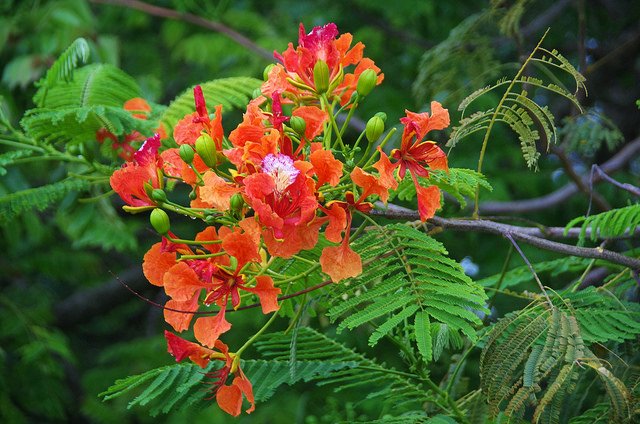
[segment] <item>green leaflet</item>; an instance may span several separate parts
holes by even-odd
[[[448,258],[446,250],[439,242],[411,227],[397,224],[369,232],[354,243],[354,249],[363,255],[363,261],[370,260],[371,251],[386,252],[373,260],[372,266],[366,268],[362,275],[351,280],[350,284],[337,286],[330,297],[331,306],[327,314],[332,321],[340,320],[338,331],[347,328],[351,329],[372,322],[377,329],[369,336],[369,343],[372,347],[385,335],[401,327],[408,327],[416,338],[419,352],[428,360],[432,357],[431,323],[440,323],[446,325],[448,329],[465,335],[474,342],[477,338],[474,326],[481,322],[474,311],[486,311],[484,304],[486,297],[483,290],[466,276],[458,263]]]
[[[61,181],[40,187],[28,189],[13,193],[0,197],[0,225],[5,225],[11,221],[15,217],[28,210],[35,209],[39,211],[43,211],[53,203],[59,201],[69,192],[80,191],[86,190],[91,184],[85,180],[71,179],[66,179]]]
[[[167,413],[174,409],[182,409],[202,401],[211,394],[206,391],[207,378],[206,373],[215,369],[219,366],[219,362],[212,362],[207,368],[203,369],[196,365],[188,363],[175,364],[154,369],[141,374],[128,377],[118,380],[110,387],[98,395],[105,401],[125,395],[132,395],[135,391],[140,393],[128,403],[128,408],[150,405],[150,415],[155,416],[161,413]],[[255,400],[259,403],[270,398],[278,387],[284,384],[292,385],[299,381],[307,381],[328,376],[339,370],[355,366],[354,361],[299,361],[295,376],[290,375],[288,361],[267,360],[248,360],[242,362],[241,367],[253,385]]]
[[[501,122],[506,124],[518,135],[523,156],[529,168],[536,169],[539,156],[536,143],[541,140],[540,130],[542,130],[543,142],[547,146],[557,138],[556,128],[553,116],[546,106],[542,106],[530,97],[524,87],[534,87],[563,97],[571,101],[577,108],[581,109],[577,97],[566,89],[553,82],[547,82],[539,78],[531,76],[524,76],[522,70],[529,64],[535,64],[548,72],[547,68],[559,69],[572,77],[576,85],[576,91],[581,88],[585,89],[583,76],[572,66],[568,60],[555,50],[550,51],[538,45],[524,63],[516,75],[511,79],[500,79],[494,84],[475,91],[460,103],[459,109],[464,114],[458,126],[454,128],[447,145],[453,147],[464,138],[477,132],[484,132],[486,142],[495,122]],[[497,107],[473,112],[469,117],[464,116],[471,104],[504,86],[506,86]],[[520,94],[515,90],[520,86]]]
[[[430,178],[420,178],[419,182],[421,186],[435,185],[453,196],[459,201],[462,208],[467,207],[466,198],[475,195],[475,191],[478,186],[489,191],[493,190],[491,185],[481,173],[469,169],[459,168],[450,168],[448,172],[441,170],[430,171]],[[408,177],[400,182],[398,188],[390,194],[391,201],[396,197],[402,200],[411,200],[416,196],[415,186],[412,179]]]
[[[290,363],[293,347],[296,352],[295,368],[306,361],[335,362],[348,363],[352,365],[328,374],[314,377],[318,385],[332,385],[337,392],[349,389],[364,391],[368,399],[376,399],[385,405],[393,405],[394,412],[414,411],[419,409],[422,404],[430,398],[429,393],[423,388],[418,379],[414,380],[391,372],[389,366],[375,362],[352,350],[340,343],[308,327],[300,327],[295,338],[292,334],[276,333],[266,335],[255,345],[263,358]]]
[[[640,204],[636,204],[631,206],[615,209],[587,217],[578,217],[570,221],[565,228],[565,234],[572,228],[581,223],[581,229],[579,237],[579,243],[583,245],[588,236],[591,241],[595,241],[599,239],[617,237],[633,234],[640,225]]]
[[[574,305],[567,296],[561,301],[556,297],[557,304],[551,311],[546,303],[535,303],[524,309],[508,315],[497,322],[486,336],[480,362],[481,388],[488,400],[491,414],[495,416],[501,411],[511,418],[522,419],[528,406],[534,407],[533,422],[558,422],[564,399],[574,391],[579,377],[592,368],[601,379],[612,403],[614,420],[623,420],[630,415],[630,395],[624,384],[612,374],[607,363],[596,357],[585,343],[581,324],[577,318],[581,310],[579,293]],[[593,292],[586,295],[593,298]]]

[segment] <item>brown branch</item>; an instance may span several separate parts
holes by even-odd
[[[441,228],[457,231],[467,231],[491,233],[505,237],[510,236],[515,239],[542,249],[567,254],[573,256],[606,260],[613,263],[626,266],[634,270],[640,270],[640,259],[625,256],[619,253],[599,248],[588,248],[569,245],[549,240],[541,237],[553,235],[560,236],[562,227],[543,228],[527,227],[521,227],[479,219],[450,219],[438,217],[433,217],[428,222]],[[398,219],[419,220],[419,212],[390,204],[383,210],[377,209],[372,211],[371,214],[387,218]]]
[[[481,203],[479,209],[481,213],[487,215],[523,213],[547,209],[563,203],[569,198],[581,191],[575,183],[569,183],[563,187],[547,195],[531,199],[511,201],[490,201]],[[624,146],[617,154],[600,166],[605,173],[610,174],[619,170],[625,166],[627,162],[637,157],[640,153],[640,136]],[[593,179],[593,184],[602,181],[602,177],[596,174]],[[581,179],[585,185],[589,183],[589,176],[586,176]]]
[[[137,0],[90,0],[92,3],[113,5],[138,10],[150,15],[187,22],[213,31],[218,32],[269,61],[273,60],[273,54],[267,50],[263,48],[247,37],[227,26],[219,22],[206,19],[194,14],[184,12],[180,12],[170,9],[153,5]]]
[[[55,306],[54,311],[57,326],[62,327],[70,327],[74,325],[86,322],[130,298],[127,292],[123,290],[118,278],[113,278],[98,286],[89,288],[75,293]],[[136,265],[121,273],[121,277],[131,282],[130,284],[133,290],[144,290],[150,286],[144,277],[140,266]]]

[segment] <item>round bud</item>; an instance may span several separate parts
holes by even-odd
[[[153,189],[150,197],[154,202],[159,203],[165,202],[167,199],[166,193],[161,189]]]
[[[195,147],[196,151],[206,165],[210,167],[213,167],[217,165],[217,153],[215,143],[211,137],[207,134],[203,134],[196,140]]]
[[[384,122],[379,116],[374,116],[366,123],[365,134],[367,139],[371,144],[375,141],[381,136],[384,131]]]
[[[275,64],[271,63],[272,64],[267,65],[264,70],[263,73],[263,80],[266,81],[269,79],[269,74],[271,70],[275,67]]]
[[[372,69],[367,69],[362,72],[358,79],[356,91],[361,96],[367,96],[373,89],[377,84],[377,77],[376,72]]]
[[[306,124],[305,120],[301,117],[297,116],[292,116],[289,121],[289,125],[296,133],[297,134],[301,136],[304,135],[306,128]]]
[[[193,162],[194,155],[194,151],[192,147],[191,146],[187,144],[182,144],[179,149],[179,153],[180,157],[185,163],[190,164]]]
[[[164,235],[168,233],[170,229],[170,221],[169,217],[165,211],[158,208],[152,210],[150,217],[150,222],[153,227],[159,234]]]
[[[383,121],[384,122],[386,122],[387,118],[387,114],[383,112],[377,112],[374,116],[380,117]]]
[[[329,85],[329,70],[328,66],[326,62],[322,60],[318,60],[315,64],[313,70],[314,81],[316,92],[319,94],[325,93],[328,89]]]
[[[235,193],[230,199],[230,209],[233,211],[241,211],[244,205],[244,200],[241,194],[237,193]]]

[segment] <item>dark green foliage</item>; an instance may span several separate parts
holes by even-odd
[[[458,107],[463,117],[453,131],[448,142],[448,146],[454,147],[459,141],[477,132],[484,132],[483,148],[485,148],[495,122],[505,123],[517,134],[520,141],[522,154],[529,168],[536,168],[540,155],[536,142],[541,141],[547,147],[556,140],[555,120],[547,106],[542,106],[532,99],[524,87],[532,87],[556,94],[571,101],[577,108],[581,108],[576,95],[553,82],[548,82],[536,77],[522,75],[529,63],[562,71],[573,79],[576,85],[575,92],[584,87],[585,78],[556,50],[548,50],[542,47],[543,37],[512,79],[502,78],[494,84],[477,90],[465,98]],[[506,87],[497,107],[478,111],[464,118],[472,103],[501,87]]]
[[[348,284],[335,288],[331,297],[332,306],[327,313],[333,321],[341,317],[338,330],[346,328],[351,329],[367,323],[374,324],[375,331],[369,336],[369,345],[373,346],[384,336],[391,333],[400,325],[414,332],[419,350],[427,361],[432,360],[430,333],[432,323],[442,323],[453,331],[458,331],[474,341],[478,338],[474,326],[481,322],[477,314],[486,311],[484,304],[486,297],[482,289],[465,275],[460,265],[446,256],[447,252],[440,243],[417,230],[405,225],[391,225],[384,228],[370,231],[355,243],[354,247],[361,255],[364,262],[371,261],[362,274]]]
[[[54,203],[59,201],[67,194],[71,192],[81,192],[90,187],[90,183],[85,180],[75,179],[70,178],[51,184],[40,187],[28,189],[0,197],[0,224],[5,225],[17,216],[28,210],[35,209],[42,212]]]
[[[596,109],[592,108],[586,110],[584,114],[566,117],[563,121],[563,125],[558,131],[558,135],[563,142],[566,150],[577,152],[589,157],[594,156],[602,146],[606,146],[607,149],[611,151],[623,142],[624,136],[611,119]]]
[[[522,417],[528,404],[535,407],[532,418],[534,422],[558,422],[565,398],[573,393],[579,377],[591,367],[602,381],[612,405],[611,414],[615,422],[627,421],[631,416],[631,399],[628,390],[622,381],[612,374],[607,363],[596,357],[584,342],[597,340],[592,333],[584,332],[584,322],[578,321],[588,315],[594,316],[595,311],[603,312],[609,310],[604,299],[596,303],[597,295],[591,291],[575,294],[576,302],[571,302],[568,294],[562,301],[550,309],[548,303],[534,302],[529,308],[509,314],[495,324],[486,338],[480,365],[482,391],[487,396],[493,416],[502,410],[507,416]],[[634,319],[628,316],[623,324],[609,329],[613,334],[607,337],[602,333],[603,341],[616,339],[629,330],[628,324]],[[615,321],[612,313],[595,315],[608,322]],[[636,335],[640,330],[640,326],[636,326]],[[585,303],[593,307],[585,307]]]
[[[429,399],[429,394],[419,382],[419,378],[413,381],[402,375],[395,374],[389,366],[373,361],[330,338],[310,328],[301,327],[295,337],[291,334],[275,333],[267,336],[256,345],[258,350],[263,357],[271,360],[284,361],[289,364],[292,374],[297,374],[298,364],[308,361],[321,361],[331,363],[350,363],[350,366],[329,374],[316,376],[317,385],[331,385],[336,392],[348,390],[357,390],[364,394],[363,398],[377,400],[386,406],[393,406],[394,413],[417,409],[421,403]],[[296,352],[294,362],[292,359],[294,350]]]

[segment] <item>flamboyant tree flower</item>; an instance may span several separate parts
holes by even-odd
[[[167,341],[168,351],[179,362],[188,358],[203,369],[212,361],[221,361],[225,364],[217,370],[204,375],[212,380],[211,385],[211,391],[221,409],[230,415],[237,416],[241,414],[243,395],[251,405],[245,412],[249,414],[255,410],[255,403],[253,393],[252,384],[240,368],[239,356],[229,352],[228,346],[218,339],[210,349],[184,339],[165,330],[165,337]],[[227,386],[227,380],[232,373],[234,377],[231,384]]]
[[[303,25],[299,26],[299,40],[296,49],[291,42],[288,47],[282,54],[274,51],[274,56],[281,64],[270,71],[269,79],[262,87],[263,93],[269,95],[275,90],[286,91],[295,96],[313,94],[323,94],[328,88],[332,95],[338,96],[342,105],[346,104],[356,87],[358,78],[365,69],[373,69],[378,75],[377,84],[382,83],[383,75],[373,61],[363,57],[364,44],[359,42],[351,48],[353,38],[351,34],[346,33],[339,36],[337,27],[333,22],[322,26],[315,27],[307,34]],[[322,73],[317,70],[319,61],[323,62],[328,70],[327,75],[322,75],[322,81],[316,81]],[[345,73],[345,68],[356,64],[355,73]]]
[[[222,105],[215,106],[215,117],[211,119],[208,112],[201,86],[198,85],[194,87],[194,96],[196,108],[195,112],[186,116],[180,121],[176,125],[173,132],[174,139],[179,145],[186,144],[195,145],[197,139],[201,136],[203,132],[209,135],[213,140],[218,151],[222,151],[222,143],[224,134],[222,124]]]
[[[136,152],[136,147],[133,143],[144,141],[146,137],[137,131],[133,131],[120,137],[117,136],[105,128],[100,128],[96,134],[96,140],[101,144],[109,140],[112,150],[116,151],[119,157],[127,161],[132,161],[134,153]],[[131,112],[131,116],[137,119],[147,120],[151,111],[151,107],[143,98],[132,98],[124,103],[123,109]],[[166,138],[166,131],[161,123],[153,132],[159,135],[161,140]]]
[[[392,150],[389,157],[380,150],[380,160],[373,165],[381,175],[380,182],[390,188],[394,188],[398,185],[394,181],[393,171],[397,169],[397,174],[400,180],[404,178],[408,169],[413,180],[417,195],[419,213],[422,221],[434,216],[435,212],[440,207],[440,190],[434,186],[424,187],[420,186],[418,177],[429,177],[429,170],[448,170],[447,155],[432,141],[423,140],[427,133],[432,130],[441,130],[447,127],[450,122],[448,110],[443,108],[440,103],[433,101],[431,105],[431,112],[417,113],[405,111],[407,115],[401,119],[404,128],[399,149]],[[390,158],[395,159],[396,163],[391,163]]]
[[[162,181],[160,174],[162,167],[162,160],[158,154],[158,150],[160,146],[160,136],[157,134],[146,140],[139,150],[134,153],[132,162],[127,162],[119,169],[114,172],[110,178],[110,184],[113,189],[129,206],[138,207],[155,205],[154,201],[150,199],[145,189],[146,182],[153,188],[160,188]]]
[[[315,215],[318,204],[315,193],[315,182],[303,173],[302,163],[295,163],[289,156],[282,154],[274,155],[269,153],[262,162],[261,171],[248,176],[243,181],[247,203],[254,209],[260,223],[264,227],[263,234],[265,242],[271,254],[278,256],[288,257],[304,249],[312,248],[315,242],[309,247],[309,241],[313,241],[314,233],[317,241],[317,229],[309,225]]]

